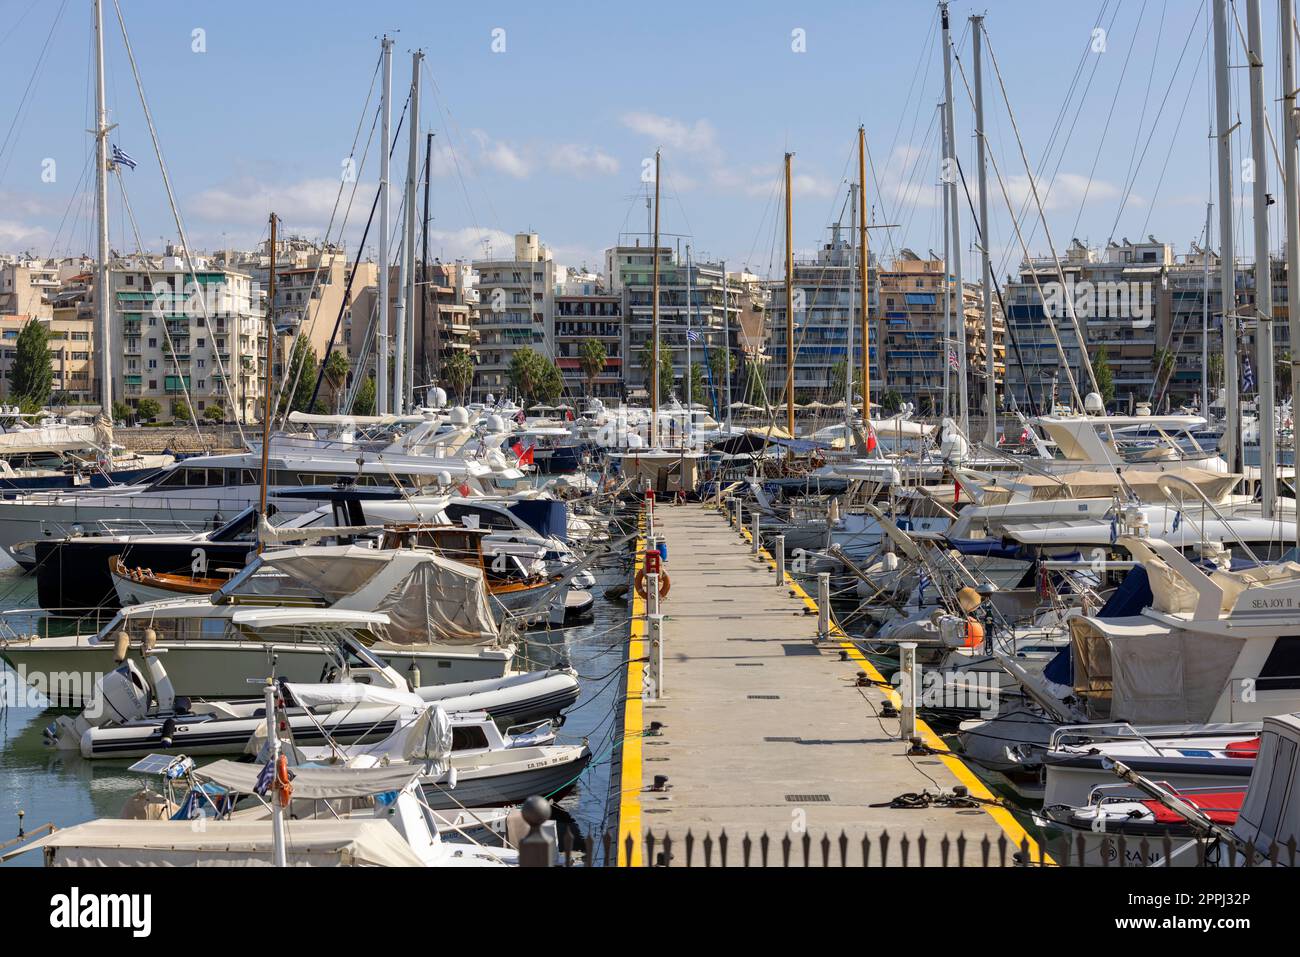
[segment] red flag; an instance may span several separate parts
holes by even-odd
[[[462,482],[458,487],[458,491],[462,497],[469,497],[471,490],[467,483]]]
[[[516,442],[511,448],[517,457],[517,465],[530,465],[534,464],[534,445],[532,444],[525,449],[520,442]]]
[[[877,446],[877,439],[873,429],[868,426],[868,433],[866,443],[866,445],[868,452],[874,451]]]
[[[960,499],[961,485],[954,474],[954,493],[953,504],[955,505],[959,504]]]
[[[512,452],[519,458],[522,458],[525,450],[520,442],[516,441],[511,447]]]
[[[566,421],[574,421],[574,416],[572,410],[566,410],[565,417]]]

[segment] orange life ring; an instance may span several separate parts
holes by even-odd
[[[973,617],[966,619],[965,635],[964,646],[969,649],[974,649],[979,647],[984,643],[985,635],[985,631],[983,625]]]
[[[666,570],[661,567],[658,572],[659,578],[659,597],[662,601],[670,593],[671,581]],[[647,586],[646,581],[647,571],[643,568],[638,570],[634,582],[637,594],[643,599],[647,597]]]
[[[281,806],[286,808],[289,804],[293,790],[288,768],[287,757],[281,753],[278,759],[276,770],[275,789],[279,795]]]

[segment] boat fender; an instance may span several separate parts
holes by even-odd
[[[117,664],[123,663],[126,659],[130,641],[129,635],[124,628],[117,632],[114,642],[114,659]]]
[[[164,748],[170,748],[173,744],[176,728],[176,723],[174,719],[169,717],[164,721],[161,731],[161,735],[160,746]]]
[[[145,629],[141,648],[143,655],[152,655],[157,643],[157,632],[151,627]]]
[[[671,586],[671,580],[666,570],[661,567],[658,572],[659,582],[658,592],[661,601],[668,596]],[[647,597],[647,571],[643,568],[637,571],[635,579],[635,588],[639,596],[644,599]]]

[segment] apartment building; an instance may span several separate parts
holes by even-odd
[[[555,297],[553,330],[556,352],[555,360],[563,378],[566,396],[571,399],[582,396],[615,399],[625,395],[627,366],[626,338],[622,296],[605,292],[602,279],[594,275],[568,277]],[[604,369],[594,380],[589,380],[581,361],[583,343],[592,338],[603,346],[606,357]]]
[[[160,402],[163,417],[171,417],[182,401],[188,402],[200,417],[211,404],[219,404],[227,416],[249,423],[260,420],[266,369],[265,291],[249,272],[214,264],[203,257],[193,256],[194,275],[190,271],[190,261],[178,256],[139,256],[113,262],[110,273],[112,341],[122,344],[122,352],[113,366],[115,399],[134,407],[145,397]]]
[[[527,346],[549,357],[556,355],[552,332],[555,303],[556,267],[548,248],[541,243],[536,233],[520,233],[515,236],[513,258],[489,258],[473,261],[472,268],[477,277],[479,301],[473,305],[470,315],[472,325],[479,335],[478,346],[479,364],[472,395],[477,399],[511,393],[513,387],[508,377],[513,352]]]

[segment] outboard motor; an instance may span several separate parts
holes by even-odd
[[[149,712],[150,689],[147,680],[133,661],[127,659],[117,668],[101,678],[88,705],[76,717],[60,716],[44,730],[47,741],[62,750],[80,750],[81,737],[91,729],[110,723],[122,723],[147,717]]]

